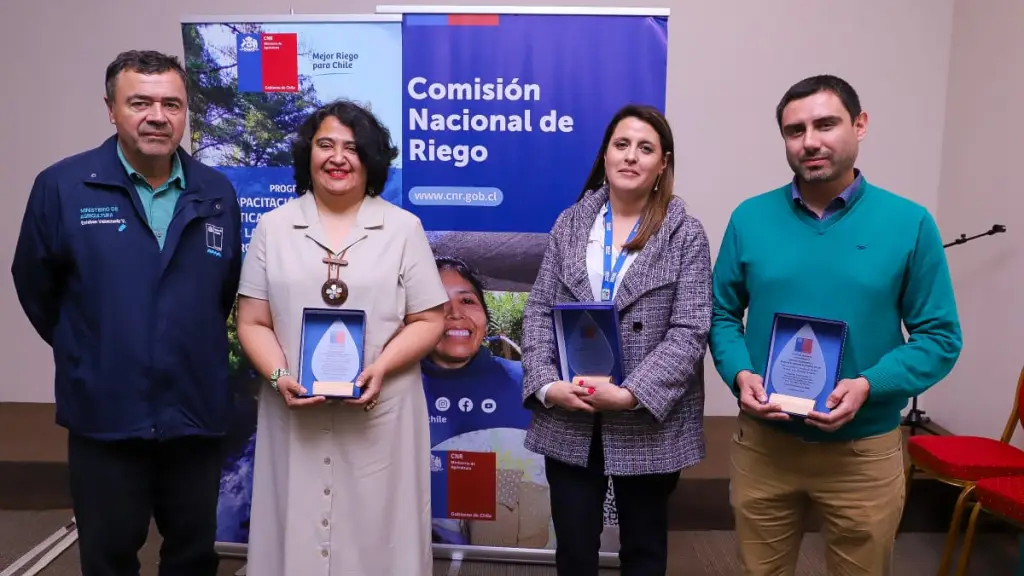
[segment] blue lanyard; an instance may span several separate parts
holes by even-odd
[[[612,296],[618,275],[627,257],[627,250],[622,250],[619,254],[613,268],[611,260],[613,245],[612,220],[612,211],[609,202],[606,206],[604,232],[603,259],[604,257],[601,300],[606,301],[612,300]],[[641,223],[638,219],[624,244],[628,244],[635,236]]]

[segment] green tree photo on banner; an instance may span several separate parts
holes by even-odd
[[[502,336],[514,342],[516,346],[521,347],[522,343],[522,329],[523,315],[528,293],[512,292],[485,292],[485,301],[491,316],[489,330],[490,336]],[[520,351],[515,350],[504,340],[490,342],[489,349],[494,354],[512,360],[519,360],[521,356]]]
[[[294,93],[239,92],[237,78],[237,56],[233,47],[212,52],[207,47],[198,27],[192,26],[184,30],[184,42],[187,70],[195,85],[191,87],[189,98],[192,154],[196,159],[212,165],[248,167],[291,166],[290,142],[301,122],[321,104],[313,85],[306,77],[300,77],[300,92]],[[235,33],[262,33],[262,25],[216,25]]]

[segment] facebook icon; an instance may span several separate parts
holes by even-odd
[[[459,400],[458,406],[461,411],[466,412],[471,411],[473,407],[473,403],[471,399],[467,398],[463,398]]]

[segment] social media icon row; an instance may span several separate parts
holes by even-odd
[[[456,405],[461,412],[469,412],[473,410],[475,405],[472,399],[464,397],[457,401]],[[488,414],[495,412],[497,407],[496,403],[493,399],[488,398],[481,401],[479,409]],[[451,408],[452,404],[450,399],[446,397],[438,397],[435,402],[435,408],[439,411],[443,412],[447,411]]]

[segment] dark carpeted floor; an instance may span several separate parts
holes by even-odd
[[[731,531],[676,532],[670,534],[671,555],[668,576],[687,576],[734,575],[740,573],[735,558],[735,537]],[[71,518],[70,512],[65,510],[49,511],[0,511],[0,572],[57,530]],[[901,535],[898,543],[894,574],[900,576],[923,576],[936,574],[944,537],[936,533],[911,533]],[[976,542],[969,575],[974,576],[1012,576],[1017,554],[1016,540],[1009,534],[983,534]],[[433,573],[438,576],[556,576],[553,567],[486,563],[464,563],[453,568],[449,562],[438,560]],[[798,576],[826,576],[821,538],[813,533],[807,535],[802,549]],[[73,545],[37,576],[73,576],[78,574],[77,547]],[[140,555],[143,566],[140,576],[156,576],[159,538],[155,530]],[[221,576],[234,576],[244,565],[243,560],[225,559],[219,572]],[[617,574],[618,570],[606,570],[605,574]]]

